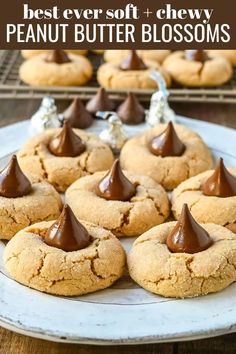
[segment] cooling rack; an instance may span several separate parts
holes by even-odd
[[[96,70],[103,61],[102,56],[94,54],[89,54],[89,58],[93,65],[94,69],[94,74],[92,78],[86,86],[76,87],[29,87],[20,80],[18,75],[19,67],[23,60],[19,50],[6,50],[4,51],[0,51],[0,99],[6,98],[23,99],[39,99],[46,95],[51,95],[56,99],[71,99],[76,95],[83,99],[88,99],[93,96],[97,89],[98,85],[96,78]],[[170,101],[175,102],[199,102],[222,103],[236,103],[236,69],[235,71],[232,80],[228,83],[220,87],[208,89],[209,88],[199,88],[195,89],[175,86],[170,89]],[[153,92],[153,90],[138,90],[140,91],[133,91],[138,95],[140,100],[145,102],[150,100],[150,96]],[[122,100],[127,93],[123,91],[111,90],[109,92],[111,97],[115,100]]]

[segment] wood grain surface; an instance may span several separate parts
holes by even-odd
[[[10,331],[0,328],[0,354],[78,354],[145,354],[207,354],[211,353],[218,354],[236,354],[236,334],[232,334],[209,339],[195,341],[175,343],[143,345],[137,346],[123,346],[105,347],[56,343],[46,341],[16,334]],[[236,105],[202,104],[197,104],[179,103],[172,105],[177,113],[199,119],[205,120],[229,127],[236,128]],[[5,100],[0,101],[0,126],[4,126],[15,122],[29,118],[39,106],[40,102],[35,100],[24,101],[20,100],[17,101]],[[68,102],[58,102],[59,112],[63,110],[68,104]]]

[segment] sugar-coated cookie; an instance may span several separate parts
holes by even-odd
[[[51,183],[58,191],[62,192],[77,179],[83,176],[108,169],[112,165],[114,158],[111,149],[97,137],[93,134],[76,129],[72,131],[68,131],[69,127],[65,130],[63,126],[63,128],[49,130],[30,139],[18,152],[18,159],[22,169],[26,172],[35,174]]]
[[[72,184],[66,192],[66,201],[70,206],[77,217],[78,218],[92,222],[111,231],[118,236],[137,236],[154,226],[163,222],[169,216],[169,201],[166,193],[160,185],[148,177],[128,172],[124,172],[125,177],[133,184],[134,190],[130,197],[120,200],[119,195],[112,200],[108,200],[97,194],[96,188],[99,183],[105,176],[105,172],[99,172],[89,176],[84,177]],[[108,183],[106,182],[105,190],[108,191]],[[126,186],[123,186],[123,191],[127,191]],[[116,179],[113,174],[112,178],[112,182]]]
[[[0,239],[11,239],[17,231],[36,222],[51,220],[59,216],[62,205],[60,197],[56,190],[51,185],[32,175],[25,175],[19,165],[16,157],[14,154],[10,161],[4,169],[0,173]]]
[[[142,287],[149,291],[162,296],[179,298],[192,297],[203,295],[210,293],[217,292],[225,288],[236,280],[236,236],[229,230],[221,226],[213,224],[203,224],[201,225],[209,234],[213,242],[211,246],[205,250],[193,254],[187,253],[172,253],[168,248],[166,244],[167,237],[173,230],[177,222],[169,222],[153,228],[142,235],[135,241],[131,250],[128,256],[128,266],[131,277]]]
[[[190,129],[184,126],[178,124],[174,125],[175,133],[173,131],[173,125],[172,128],[165,124],[161,124],[156,127],[144,132],[129,140],[122,149],[120,158],[122,168],[133,173],[140,173],[149,176],[162,185],[165,189],[170,190],[174,188],[186,179],[212,167],[212,157],[210,151],[199,135],[194,132]],[[177,134],[179,139],[178,143],[182,143],[184,149],[176,155],[166,154],[168,156],[156,155],[150,151],[150,144],[155,137],[161,136],[160,141],[162,143],[166,143],[166,148],[169,143],[170,147],[178,145],[170,141],[171,138]]]
[[[182,183],[173,191],[172,200],[172,210],[176,220],[179,217],[183,204],[187,202],[192,214],[198,222],[205,223],[215,223],[226,227],[236,233],[236,195],[225,197],[214,196],[205,195],[202,187],[207,180],[214,174],[214,170],[210,170],[189,179]],[[236,168],[229,169],[229,172],[234,176],[236,182]],[[218,181],[222,181],[224,177],[218,177]]]
[[[11,277],[17,281],[27,286],[40,291],[56,295],[73,296],[77,296],[109,287],[113,283],[122,276],[125,266],[125,253],[120,243],[112,233],[101,228],[85,222],[81,222],[88,232],[90,237],[90,244],[86,247],[77,251],[67,252],[61,249],[50,246],[44,242],[45,236],[49,228],[52,226],[53,222],[43,222],[31,226],[19,232],[7,245],[4,252],[4,260],[5,266]]]

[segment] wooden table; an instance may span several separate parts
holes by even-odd
[[[227,354],[235,354],[236,350],[236,334],[232,334],[215,338],[195,341],[175,343],[158,344],[134,346],[123,346],[105,347],[81,345],[65,344],[49,342],[20,335],[4,329],[0,329],[0,354],[73,354],[77,353],[84,354],[111,354],[109,353],[118,354],[124,353],[129,354],[204,354],[211,353],[218,354],[222,353]],[[198,104],[191,104],[183,103],[181,104],[174,104],[173,108],[180,114],[206,120],[236,129],[236,105]],[[1,101],[0,110],[0,127],[20,120],[29,118],[39,105],[38,101],[31,100],[26,102],[22,101]],[[67,102],[59,102],[59,111],[66,107]]]

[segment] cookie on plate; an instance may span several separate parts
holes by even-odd
[[[48,53],[50,53],[50,50],[21,50],[21,54],[23,58],[28,59],[33,57],[37,55]],[[63,50],[67,53],[70,53],[78,55],[86,55],[88,51],[86,50]]]
[[[232,67],[228,60],[222,57],[212,57],[204,51],[200,50],[190,50],[188,51],[178,51],[173,53],[164,61],[163,66],[176,82],[182,85],[197,87],[204,86],[219,86],[225,83],[230,80],[233,74]]]
[[[52,220],[59,216],[62,205],[61,200],[59,195],[51,185],[41,180],[34,176],[27,177],[22,171],[19,166],[15,155],[14,154],[9,163],[0,173],[0,239],[10,239],[20,230],[36,222]]]
[[[5,266],[11,277],[21,283],[34,289],[51,294],[69,296],[76,296],[92,292],[109,287],[123,274],[125,267],[125,253],[118,239],[110,232],[92,224],[78,221],[69,207],[65,206],[59,219],[54,222],[44,222],[33,225],[19,232],[15,236],[7,245],[4,252],[4,260]]]
[[[65,120],[63,128],[48,130],[30,139],[18,152],[18,159],[21,167],[24,172],[33,173],[51,183],[58,191],[63,192],[75,181],[80,177],[110,168],[114,160],[113,154],[110,148],[97,137],[93,134],[76,129],[72,129],[69,123]]]
[[[161,72],[166,82],[167,86],[170,86],[171,81],[170,77],[166,71],[156,62],[149,60],[144,61],[137,55],[136,51],[132,50],[129,56],[121,62],[112,62],[106,63],[100,66],[97,73],[97,79],[100,85],[108,89],[122,89],[120,90],[129,89],[156,89],[157,85],[155,81],[150,77],[150,73],[154,70]]]
[[[161,64],[171,52],[170,50],[138,50],[137,53],[141,59],[146,60],[150,60],[158,63]],[[119,62],[125,59],[129,54],[129,50],[106,50],[104,54],[104,58],[106,62]]]
[[[20,66],[19,73],[21,80],[30,85],[41,86],[80,86],[84,84],[90,80],[92,76],[93,70],[92,66],[89,60],[83,56],[72,54],[73,53],[67,54],[62,51],[58,50],[54,50],[47,54],[43,54],[35,56],[27,60]]]
[[[169,222],[155,227],[145,233],[136,239],[128,256],[128,266],[130,275],[140,286],[153,293],[166,297],[182,298],[199,296],[220,291],[227,287],[236,280],[236,235],[229,230],[221,226],[213,224],[198,224],[192,217],[186,204],[183,208],[181,216],[178,223],[174,222]]]
[[[71,207],[77,217],[84,220],[91,222],[111,231],[118,236],[135,236],[139,235],[150,228],[163,222],[169,216],[169,201],[166,193],[163,188],[149,177],[127,172],[123,172],[120,167],[117,159],[108,173],[100,172],[80,179],[70,186],[66,192],[66,201]]]
[[[187,127],[180,125],[173,125],[170,121],[169,125],[161,124],[129,140],[122,149],[120,158],[122,168],[133,173],[140,173],[149,176],[162,185],[166,190],[171,190],[188,178],[208,169],[212,167],[212,159],[211,152],[202,140],[200,136]]]
[[[236,233],[236,168],[228,170],[225,167],[222,159],[220,159],[214,171],[212,170],[205,172],[193,177],[182,183],[173,191],[172,200],[172,210],[176,220],[180,216],[183,203],[187,203],[191,211],[191,212],[198,222],[205,223],[215,223],[226,227]]]

